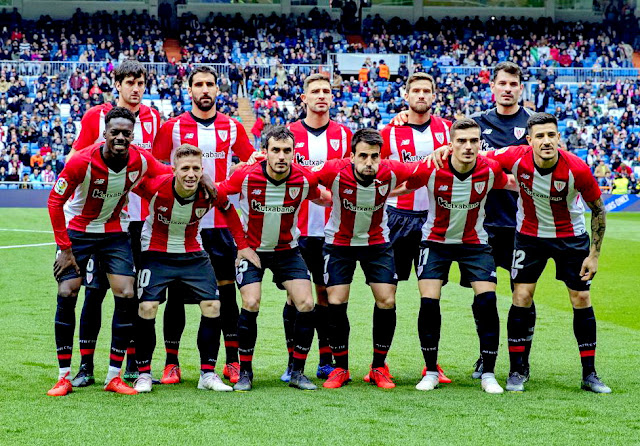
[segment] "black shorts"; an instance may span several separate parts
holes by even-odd
[[[278,284],[291,280],[300,279],[311,280],[311,275],[298,248],[284,250],[286,251],[264,252],[257,252],[261,263],[262,268],[258,268],[245,259],[241,260],[236,269],[236,281],[239,288],[252,283],[262,282],[265,269],[270,269],[273,274],[273,281]]]
[[[418,280],[429,279],[443,280],[443,285],[447,283],[450,267],[453,262],[458,262],[462,277],[470,283],[481,281],[497,283],[496,269],[489,245],[459,244],[446,244],[434,242],[423,242],[421,251],[420,264],[417,269]]]
[[[176,284],[184,300],[195,303],[207,300],[219,300],[215,274],[207,253],[203,251],[199,252],[179,254],[144,251],[141,256],[141,264],[137,282],[139,301],[156,301],[161,303],[165,301],[165,291],[169,285]]]
[[[230,232],[227,228],[206,228],[201,230],[201,234],[202,244],[210,259],[218,280],[233,280],[235,273],[235,262],[237,254],[237,248]]]
[[[300,252],[311,274],[314,283],[318,285],[325,285],[324,278],[324,264],[323,255],[324,237],[300,237],[298,241]]]
[[[528,236],[523,234],[516,234],[511,273],[513,283],[536,283],[544,270],[548,259],[552,258],[556,265],[556,279],[564,282],[568,288],[578,291],[584,291],[589,290],[591,281],[582,281],[580,274],[583,261],[589,254],[590,243],[589,236],[585,234],[579,236],[562,238],[544,238]]]
[[[386,283],[396,285],[398,280],[395,268],[393,253],[390,242],[368,246],[341,246],[330,244],[324,244],[324,276],[327,287],[352,283],[356,262],[360,262],[361,267],[365,275],[366,283]]]
[[[422,237],[422,227],[425,223],[428,215],[428,211],[415,211],[403,210],[388,206],[387,211],[388,219],[387,223],[390,231],[389,236],[393,249],[395,266],[399,281],[409,280],[412,264],[417,268],[420,251],[420,244]]]
[[[101,268],[99,263],[93,255],[87,264],[86,273],[83,280],[83,286],[95,289],[109,289],[109,283],[104,268]],[[144,223],[145,222],[133,221],[129,223],[129,232],[134,263],[137,271],[140,265],[141,245],[141,234]]]
[[[508,271],[511,269],[513,250],[516,231],[514,227],[505,227],[485,226],[485,229],[488,235],[488,242],[491,247],[496,267],[500,267]]]
[[[60,282],[85,276],[90,258],[94,255],[97,262],[101,265],[105,273],[126,276],[135,277],[135,269],[131,247],[128,233],[121,232],[115,233],[88,233],[71,230],[67,230],[72,246],[72,252],[80,269],[80,274],[77,273],[73,267],[67,268],[57,280]]]

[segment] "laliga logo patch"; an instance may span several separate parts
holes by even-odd
[[[136,181],[139,175],[139,171],[133,171],[128,173],[128,177],[129,179],[132,183]]]
[[[291,187],[293,188],[289,188],[289,194],[292,199],[293,199],[297,198],[300,192],[301,188],[299,187]]]
[[[514,135],[518,140],[522,138],[524,136],[526,129],[524,128],[518,127],[514,127]]]
[[[144,128],[147,133],[151,133],[152,129],[152,123],[150,122],[144,122],[143,125]]]
[[[57,194],[62,195],[64,194],[68,186],[68,185],[67,181],[63,178],[59,178],[54,187],[54,190]]]
[[[474,184],[474,188],[477,193],[480,194],[484,191],[486,183],[484,182],[478,182]]]
[[[437,141],[441,144],[443,144],[445,139],[445,137],[443,132],[435,132],[435,137]]]
[[[223,142],[227,140],[228,136],[228,131],[226,130],[218,130],[218,135],[219,137]]]
[[[378,187],[378,192],[383,196],[387,194],[389,186],[390,185],[386,184]]]
[[[197,208],[195,211],[195,213],[198,218],[202,218],[206,213],[208,209],[206,208]]]
[[[340,146],[340,140],[338,139],[331,139],[330,142],[331,147],[335,150],[338,150]]]
[[[562,181],[554,181],[554,187],[555,187],[557,191],[561,191],[565,188],[566,184],[566,182]]]

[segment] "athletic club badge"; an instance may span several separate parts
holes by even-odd
[[[147,133],[151,133],[152,129],[152,123],[150,122],[144,122],[143,124],[144,128]]]
[[[554,181],[554,186],[557,191],[561,191],[565,188],[566,184],[566,182],[562,181]]]
[[[291,187],[293,188],[289,188],[289,194],[292,199],[296,199],[298,196],[300,192],[301,188],[299,187]]]
[[[139,175],[139,171],[131,171],[133,172],[129,172],[128,175],[129,180],[133,183],[136,181]]]
[[[330,142],[331,147],[335,150],[338,150],[340,146],[340,140],[338,139],[331,139]]]
[[[388,184],[385,184],[378,187],[378,192],[383,196],[387,194],[389,186]]]
[[[524,136],[526,129],[524,128],[518,127],[514,127],[514,135],[518,140],[522,138]]]
[[[484,191],[486,183],[484,182],[478,182],[474,184],[474,188],[477,193],[480,194]]]
[[[439,144],[444,144],[445,138],[445,136],[443,132],[435,132],[434,135]]]
[[[208,209],[206,208],[196,208],[195,213],[198,218],[202,218],[206,213]]]
[[[224,142],[227,140],[228,136],[228,131],[226,130],[218,130],[218,135],[220,139]]]

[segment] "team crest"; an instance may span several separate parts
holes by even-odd
[[[511,271],[511,278],[514,279],[517,277],[518,273],[518,269],[512,268]]]
[[[387,194],[389,186],[388,184],[385,184],[378,187],[378,192],[383,196]]]
[[[226,130],[218,130],[218,135],[219,137],[223,142],[227,140],[228,136],[228,131]]]
[[[562,181],[554,181],[554,186],[557,191],[561,191],[565,188],[566,184],[566,182]]]
[[[445,136],[443,132],[435,132],[435,137],[439,144],[443,144],[445,140]]]
[[[152,129],[152,123],[150,122],[144,122],[143,124],[144,128],[147,133],[151,133]]]
[[[518,140],[522,138],[524,136],[526,129],[524,128],[518,127],[514,127],[514,135]]]
[[[207,208],[196,208],[195,213],[195,214],[198,218],[202,218],[206,213],[207,212]]]
[[[293,188],[289,188],[289,194],[292,199],[293,199],[297,198],[300,192],[301,188],[299,187],[291,187]]]
[[[133,183],[137,180],[139,175],[139,171],[131,171],[133,172],[129,172],[128,175],[129,180]]]
[[[329,141],[331,146],[334,150],[338,150],[340,146],[340,140],[338,139],[332,139]]]
[[[474,188],[477,193],[480,194],[484,191],[486,183],[484,182],[478,182],[474,184]]]

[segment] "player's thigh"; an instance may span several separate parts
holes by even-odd
[[[521,283],[527,283],[529,284],[536,283],[541,275],[546,265],[547,261],[551,256],[549,240],[525,235],[517,233],[512,257],[511,274],[511,278],[514,284]]]
[[[135,277],[135,268],[133,258],[133,254],[128,233],[117,233],[107,235],[100,244],[99,251],[96,256],[104,270],[107,274],[112,275]]]
[[[140,267],[137,277],[137,295],[140,302],[154,302],[163,303],[165,300],[165,291],[169,285],[178,282],[179,273],[169,261],[162,261],[154,258],[154,253],[143,253]]]
[[[325,286],[324,275],[324,261],[323,254],[324,238],[320,237],[300,237],[299,242],[299,249],[302,256],[312,277],[313,283],[320,286]]]
[[[138,269],[139,268],[141,252],[141,235],[144,222],[140,221],[131,221],[129,225],[129,230],[130,240],[134,261],[134,263]]]
[[[324,271],[324,279],[328,289],[331,287],[339,285],[348,285],[352,282],[357,260],[355,247],[346,247],[329,244],[325,244],[323,249]]]
[[[478,294],[477,289],[486,287],[480,283],[493,283],[493,288],[481,292],[496,291],[497,275],[493,256],[491,254],[491,249],[489,245],[464,245],[459,248],[458,261],[461,273],[468,279],[475,293]]]
[[[590,288],[591,280],[587,281],[583,281],[580,273],[584,260],[589,254],[589,250],[590,244],[588,234],[576,237],[561,238],[553,240],[553,252],[552,256],[556,266],[556,279],[563,281],[570,290],[581,291],[588,291]]]
[[[232,281],[236,273],[235,266],[235,262],[237,254],[237,249],[229,230],[225,228],[206,228],[201,231],[202,244],[209,256],[217,278],[220,281]]]
[[[511,269],[515,239],[515,228],[501,227],[486,227],[489,242],[496,267],[500,267],[508,271]]]
[[[68,280],[75,279],[80,279],[85,276],[87,268],[87,264],[98,248],[99,239],[93,235],[76,231],[68,230],[68,235],[71,242],[71,249],[80,271],[79,275],[73,267],[66,268],[57,278],[57,282],[61,283]],[[56,259],[60,253],[60,248],[56,247]],[[74,284],[78,281],[74,280]],[[82,284],[82,280],[80,280],[80,284]],[[78,285],[79,290],[80,285]]]
[[[443,280],[435,279],[422,279],[418,281],[418,286],[421,298],[440,299],[441,295],[441,291],[443,284]]]
[[[396,273],[393,250],[390,243],[382,243],[384,244],[362,247],[357,247],[358,259],[365,276],[367,284],[379,283],[377,284],[386,284],[396,286],[398,281],[398,277]]]
[[[448,282],[448,274],[455,254],[452,254],[453,246],[439,243],[425,242],[421,246],[421,250],[419,260],[419,264],[416,271],[420,290],[422,297],[440,298],[440,288]],[[423,291],[431,293],[435,293],[435,282],[440,284],[437,290],[437,295],[433,294],[425,295]],[[425,281],[434,281],[428,288],[424,288]]]
[[[314,306],[313,296],[311,289],[311,281],[308,279],[291,279],[283,282],[283,285],[291,297],[292,301],[296,307],[297,310],[301,312],[307,312],[312,310]]]
[[[181,275],[178,280],[185,303],[200,303],[203,301],[219,301],[219,295],[217,287],[216,277],[208,256],[205,252],[188,254],[189,258],[186,258],[180,262]]]

